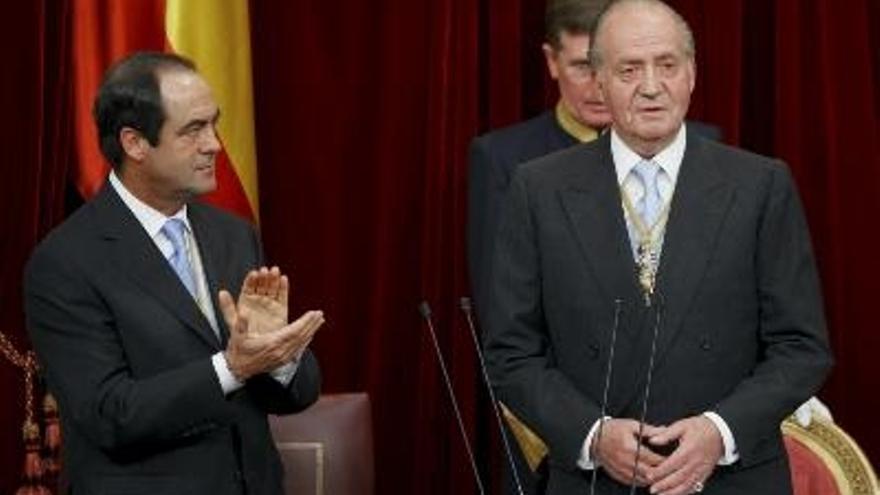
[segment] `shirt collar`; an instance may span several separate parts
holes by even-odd
[[[566,107],[561,98],[556,106],[554,111],[556,120],[560,127],[568,134],[580,142],[589,142],[595,140],[598,135],[598,131],[577,121],[571,113]]]
[[[672,142],[665,148],[650,159],[659,165],[666,173],[673,184],[676,182],[686,147],[686,127],[683,122],[680,128]],[[611,134],[611,151],[619,185],[622,185],[634,167],[644,159],[629,147],[618,135],[612,127]]]
[[[140,200],[129,191],[115,173],[115,171],[111,171],[109,178],[110,184],[146,231],[151,238],[155,238],[167,221],[172,218],[176,218],[181,219],[189,232],[191,229],[187,214],[187,206],[185,205],[173,215],[169,217]]]

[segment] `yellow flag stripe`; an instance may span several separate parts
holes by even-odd
[[[230,161],[238,176],[256,218],[258,218],[258,191],[253,108],[251,59],[248,4],[246,0],[166,0],[165,30],[173,52],[192,58],[215,92],[215,97],[223,115],[219,122],[218,131]]]

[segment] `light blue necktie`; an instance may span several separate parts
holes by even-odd
[[[186,227],[183,221],[178,218],[170,218],[163,226],[161,230],[172,244],[174,251],[168,259],[170,264],[187,290],[195,297],[196,294],[193,270],[188,258],[186,249],[184,236]]]
[[[663,202],[659,192],[658,179],[661,168],[654,162],[642,160],[633,168],[633,172],[643,185],[644,193],[636,206],[638,212],[648,230],[653,227],[663,206]]]

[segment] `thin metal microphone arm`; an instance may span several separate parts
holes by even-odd
[[[519,495],[524,495],[524,493],[516,465],[513,458],[512,452],[505,428],[503,424],[498,404],[490,378],[487,369],[473,320],[472,311],[472,307],[470,299],[463,296],[460,300],[460,308],[464,312],[474,344],[483,377],[486,386],[492,403],[492,408],[497,422],[506,456],[512,472],[516,486]]]
[[[419,305],[419,311],[426,323],[441,369],[447,391],[450,397],[458,425],[477,485],[480,494],[485,495],[485,491],[476,463],[475,458],[464,425],[462,417],[447,368],[445,360],[442,354],[434,327],[430,307],[426,301],[422,301]]]
[[[651,348],[642,405],[642,410],[640,415],[637,446],[634,460],[630,490],[630,495],[634,495],[636,487],[636,476],[638,463],[642,447],[642,440],[653,377],[656,352],[656,347],[663,310],[662,300],[657,292],[653,294],[655,300],[653,304],[649,304],[648,307],[653,309],[655,315],[652,334]]]
[[[607,403],[610,390],[615,354],[616,342],[622,303],[622,299],[616,299],[613,325],[611,334],[608,359],[606,365],[606,370],[603,388],[603,393],[599,418],[599,424],[594,444],[598,445],[601,440],[607,413]],[[595,495],[595,488],[599,466],[596,463],[594,458],[594,466],[591,478],[590,489],[590,495]]]

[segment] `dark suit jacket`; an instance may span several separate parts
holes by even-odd
[[[488,133],[473,140],[470,151],[468,223],[468,259],[473,297],[479,321],[483,320],[488,296],[487,292],[491,278],[489,266],[493,249],[500,209],[512,175],[517,165],[562,149],[575,145],[578,141],[560,126],[552,109],[527,121]],[[532,474],[519,449],[514,446],[511,453],[517,466],[517,474],[525,495],[541,493],[542,476],[537,477]],[[505,464],[504,493],[518,493],[512,475]]]
[[[49,387],[59,401],[64,436],[64,461],[73,494],[281,494],[282,467],[268,428],[267,413],[285,414],[301,410],[317,399],[321,376],[313,354],[306,352],[290,385],[285,387],[267,375],[254,377],[240,390],[224,397],[210,357],[224,347],[153,241],[108,183],[95,199],[83,206],[39,245],[27,265],[25,275],[25,302],[30,334]],[[200,250],[215,307],[217,290],[224,288],[236,295],[247,271],[261,264],[261,251],[255,231],[243,221],[206,205],[190,204],[188,213]],[[217,316],[224,342],[228,334],[221,316]]]
[[[741,459],[731,467],[716,469],[704,492],[713,495],[741,493],[776,495],[790,492],[789,475],[779,428],[780,422],[820,387],[830,363],[820,292],[806,224],[790,175],[782,163],[700,138],[691,131],[676,187],[658,274],[659,303],[647,309],[640,294],[607,134],[594,142],[570,148],[519,167],[511,184],[495,250],[488,320],[487,354],[490,371],[501,399],[546,441],[550,449],[549,494],[587,493],[588,474],[575,466],[588,431],[598,418],[616,306],[621,307],[608,409],[612,417],[638,418],[656,308],[662,307],[653,382],[646,421],[661,425],[712,410],[730,425]],[[602,474],[598,494],[626,493],[625,489]]]
[[[470,151],[468,219],[468,258],[473,298],[478,314],[482,314],[486,305],[488,284],[490,280],[489,267],[501,205],[515,167],[520,164],[576,144],[577,140],[560,127],[554,113],[552,109],[524,122],[488,133],[473,140]]]
[[[512,175],[517,166],[526,162],[575,145],[579,142],[560,126],[553,110],[548,110],[538,116],[524,122],[490,132],[474,139],[470,149],[468,221],[468,259],[473,297],[479,318],[483,320],[487,302],[487,289],[491,282],[490,265],[501,206]],[[688,122],[688,128],[709,139],[720,140],[721,134],[717,127],[697,122]]]

